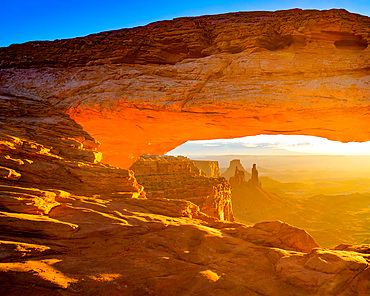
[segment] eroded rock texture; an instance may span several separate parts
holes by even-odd
[[[289,290],[289,295],[369,295],[369,254],[355,252],[361,248],[354,247],[345,251],[321,249],[305,231],[278,221],[259,223],[252,227],[237,223],[218,221],[201,213],[198,207],[189,201],[159,198],[150,199],[120,198],[113,196],[103,198],[90,198],[72,195],[65,192],[57,192],[54,197],[59,206],[54,208],[46,215],[27,214],[23,211],[0,211],[0,292],[5,295],[23,295],[27,293],[38,295],[111,295],[118,293],[124,295],[285,295]]]
[[[93,136],[102,143],[101,150],[104,154],[105,162],[127,168],[143,153],[163,154],[188,140],[237,137],[260,134],[301,134],[319,136],[342,141],[370,141],[369,129],[370,65],[370,18],[342,10],[317,11],[296,9],[287,11],[267,12],[245,12],[190,18],[184,18],[154,23],[143,27],[106,32],[75,39],[50,42],[32,42],[0,49],[0,82],[3,87],[25,91],[47,99],[59,109],[67,112]]]
[[[202,172],[204,172],[206,176],[210,177],[217,178],[221,177],[218,161],[197,160],[193,160],[194,164],[199,168],[200,168]]]
[[[67,116],[54,108],[47,102],[39,98],[1,92],[1,140],[0,161],[2,172],[0,183],[0,294],[14,296],[29,294],[38,295],[157,295],[286,295],[286,290],[292,295],[322,295],[366,295],[369,291],[369,255],[365,252],[366,246],[347,246],[338,250],[322,250],[310,235],[303,230],[278,221],[259,223],[253,226],[233,222],[221,221],[202,212],[196,204],[184,199],[164,198],[165,192],[149,199],[143,197],[142,186],[137,184],[132,172],[99,163],[100,154],[95,151],[98,143]],[[217,180],[203,176],[193,162],[181,158],[175,163],[153,162],[151,166],[140,166],[142,172],[164,172],[175,175],[179,174],[189,179],[189,175],[183,174],[184,170],[202,178]]]
[[[131,196],[138,197],[143,194],[142,186],[137,184],[132,171],[125,170],[100,163],[102,157],[101,152],[96,151],[99,144],[74,121],[61,111],[57,110],[46,101],[40,98],[12,93],[6,93],[0,90],[0,183],[30,186],[42,189],[51,188],[65,190],[77,194],[93,195],[98,194],[106,194],[117,192]]]
[[[199,206],[201,211],[211,216],[221,220],[234,221],[231,199],[231,189],[230,185],[226,179],[221,177],[216,178],[208,177],[196,166],[194,161],[184,157],[163,156],[141,155],[138,159],[130,168],[135,174],[137,180],[145,189],[146,197],[151,198],[156,198],[161,197],[171,199],[183,199],[188,200]]]

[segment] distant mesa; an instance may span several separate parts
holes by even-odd
[[[222,173],[222,176],[229,180],[230,180],[230,178],[235,176],[236,167],[237,168],[239,172],[240,171],[244,172],[244,178],[243,180],[244,182],[246,177],[247,178],[251,177],[251,174],[246,171],[242,165],[240,159],[235,159],[230,161],[230,164],[226,171]]]
[[[232,187],[237,187],[243,185],[247,185],[259,188],[261,188],[261,182],[258,176],[258,172],[256,164],[253,164],[251,172],[251,174],[246,171],[242,165],[240,159],[235,159],[230,161],[230,165],[229,168],[221,175],[227,178],[227,176]],[[246,177],[250,177],[250,179],[246,182],[245,183]],[[231,172],[234,174],[230,176]]]

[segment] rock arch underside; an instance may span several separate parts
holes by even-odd
[[[37,295],[241,295],[288,295],[328,295],[370,295],[369,245],[356,246],[344,245],[329,249],[321,248],[306,231],[278,221],[263,222],[250,226],[233,221],[230,184],[224,178],[208,178],[191,162],[184,158],[145,156],[137,164],[137,179],[129,168],[142,153],[163,154],[189,140],[239,137],[260,134],[298,134],[318,136],[345,142],[370,140],[370,18],[342,10],[294,10],[272,12],[244,12],[177,19],[153,23],[146,26],[100,33],[79,38],[18,44],[0,50],[0,295],[24,295],[25,291]],[[168,179],[166,191],[159,191],[150,185],[162,183],[162,177]],[[137,182],[140,178],[147,188],[153,198],[145,198],[145,189]],[[169,187],[183,182],[186,189]],[[189,188],[189,179],[199,189]]]
[[[163,154],[188,140],[238,137],[259,134],[299,134],[319,136],[341,141],[369,141],[370,137],[368,126],[370,121],[369,105],[370,89],[370,21],[368,17],[337,10],[322,11],[291,10],[274,12],[244,12],[192,18],[183,18],[155,23],[142,27],[101,33],[81,38],[48,42],[31,42],[0,49],[1,86],[39,96],[46,99],[59,109],[65,111],[100,142],[105,162],[128,168],[141,153]]]

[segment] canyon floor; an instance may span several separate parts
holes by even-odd
[[[339,244],[360,244],[369,243],[370,233],[370,181],[368,177],[368,164],[367,156],[266,156],[241,156],[245,167],[251,163],[258,160],[264,165],[270,165],[273,169],[259,167],[259,178],[262,184],[261,188],[255,188],[250,186],[245,182],[232,187],[232,197],[234,214],[236,218],[249,224],[270,220],[280,220],[308,231],[321,246],[332,247]],[[250,169],[246,170],[239,160],[232,160],[230,167],[221,169],[222,175],[229,179],[236,166],[244,172],[246,181],[251,178]],[[231,159],[235,156],[208,157],[212,159],[219,159],[224,163],[226,159]],[[362,164],[362,169],[356,163],[353,158]],[[323,167],[327,170],[317,170]],[[345,167],[350,163],[350,168]]]

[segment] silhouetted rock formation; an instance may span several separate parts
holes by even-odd
[[[236,217],[250,223],[254,223],[269,220],[262,217],[268,217],[272,213],[278,217],[278,213],[289,211],[290,209],[289,204],[284,202],[278,195],[265,191],[262,187],[258,175],[256,164],[253,164],[251,177],[248,181],[244,181],[244,171],[239,169],[240,164],[240,160],[234,160],[230,162],[229,171],[231,167],[235,167],[235,175],[230,178],[230,184],[232,188],[232,199],[235,216]],[[277,220],[283,220],[279,218],[274,218]]]
[[[252,171],[251,179],[249,181],[248,179],[248,184],[252,186],[254,186],[260,188],[261,188],[261,182],[258,177],[258,171],[256,167],[256,164],[253,164]]]
[[[221,175],[226,176],[228,176],[233,169],[234,171],[234,175],[229,178],[229,181],[232,187],[237,187],[248,184],[249,186],[261,188],[261,182],[258,177],[258,171],[256,167],[256,164],[253,164],[251,174],[247,173],[241,164],[239,159],[235,159],[235,160],[230,161],[230,165],[228,169]],[[245,183],[245,175],[246,173],[251,176],[249,180]]]
[[[251,176],[251,174],[245,170],[240,161],[240,159],[235,159],[230,161],[230,164],[226,171],[221,174],[224,177],[229,180],[230,180],[230,178],[235,176],[236,168],[240,171],[244,172],[244,177],[243,181],[245,181],[246,176],[247,178]]]
[[[233,216],[231,198],[231,188],[229,183],[223,177],[215,178],[206,177],[204,173],[195,165],[193,161],[185,157],[143,155],[129,168],[134,171],[136,178],[140,184],[144,186],[147,198],[154,198],[183,199],[188,200],[199,206],[201,211],[213,217],[223,220],[230,221],[234,220]]]
[[[236,167],[234,176],[229,179],[230,185],[233,187],[237,187],[241,185],[245,180],[245,178],[244,171],[238,169],[238,167]]]

